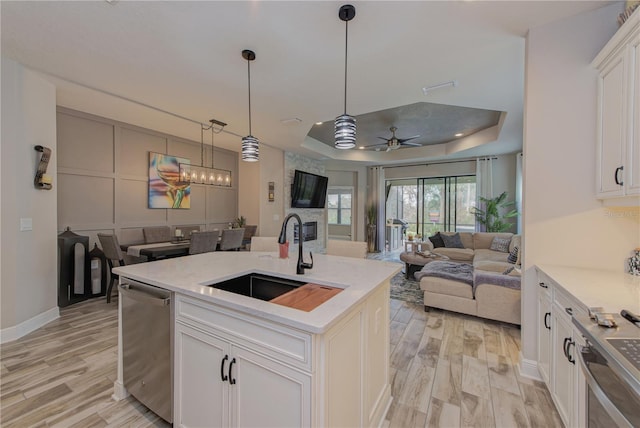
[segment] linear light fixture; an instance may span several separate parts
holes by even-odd
[[[431,91],[451,86],[455,87],[458,86],[458,81],[456,80],[446,82],[430,86],[423,87],[422,90],[424,95],[428,95]]]
[[[215,168],[214,161],[214,134],[219,134],[227,124],[212,118],[209,126],[201,125],[201,161],[200,166],[182,163],[179,164],[179,169],[181,181],[188,182],[195,184],[201,184],[225,187],[231,187],[231,171]],[[211,167],[204,166],[204,132],[211,129]],[[216,130],[216,125],[220,128]]]

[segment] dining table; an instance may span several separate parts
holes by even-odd
[[[190,242],[187,238],[179,241],[171,241],[148,244],[122,244],[121,249],[131,256],[136,257],[145,256],[149,262],[164,258],[185,256],[189,254]]]

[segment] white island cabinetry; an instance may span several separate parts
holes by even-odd
[[[388,334],[385,329],[389,317],[387,301],[388,288],[383,287],[364,303],[355,307],[339,322],[324,334],[313,335],[216,306],[189,297],[177,296],[176,303],[174,397],[174,424],[181,427],[206,426],[366,426],[379,423],[389,399],[388,380]]]
[[[121,282],[132,280],[173,291],[173,424],[180,427],[206,427],[285,426],[318,427],[341,426],[357,427],[380,426],[391,401],[389,370],[389,305],[390,279],[401,267],[393,263],[318,254],[314,256],[314,268],[303,275],[295,275],[295,260],[281,259],[272,253],[246,252],[233,254],[217,252],[116,268]],[[221,290],[210,285],[250,274],[258,274],[343,289],[308,312],[279,304]],[[114,397],[121,400],[127,395],[122,376],[122,358],[120,354]]]

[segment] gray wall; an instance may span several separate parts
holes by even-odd
[[[81,235],[89,236],[92,246],[98,232],[116,232],[121,243],[143,242],[142,227],[162,225],[200,225],[201,229],[224,228],[238,216],[238,158],[237,153],[222,149],[214,148],[215,168],[231,170],[233,183],[231,188],[195,184],[191,185],[191,209],[151,209],[147,207],[148,185],[149,152],[163,153],[190,159],[191,163],[199,165],[201,161],[201,144],[147,129],[60,107],[57,116],[58,164],[58,231],[63,231],[67,227]],[[210,165],[210,145],[205,144],[204,165]]]

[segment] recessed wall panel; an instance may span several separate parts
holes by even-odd
[[[57,160],[59,168],[69,168],[110,173],[114,173],[114,126],[86,118],[72,116],[58,112],[57,117]]]
[[[119,183],[118,202],[119,221],[124,226],[165,224],[166,220],[166,209],[148,209],[148,181],[126,180],[122,179]]]
[[[192,185],[190,195],[190,209],[175,209],[168,210],[169,219],[168,219],[171,224],[201,224],[205,218],[206,206],[206,187],[204,186]]]
[[[166,153],[166,138],[149,133],[123,127],[120,131],[119,162],[119,170],[120,174],[139,176],[148,176],[149,162],[149,152]]]
[[[110,178],[65,174],[58,174],[58,221],[63,230],[68,225],[83,225],[114,224],[114,208],[113,204],[114,196],[114,180]]]
[[[210,187],[207,190],[207,223],[221,223],[233,221],[236,217],[237,207],[237,192],[234,190],[226,188]]]

